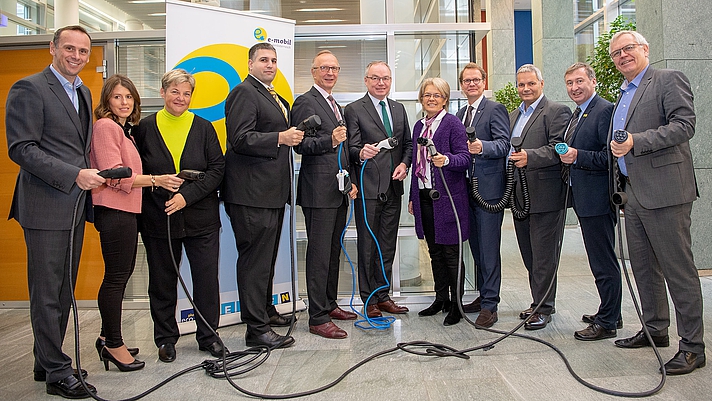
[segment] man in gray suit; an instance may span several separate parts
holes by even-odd
[[[689,142],[695,132],[695,117],[692,92],[689,81],[683,73],[673,70],[658,70],[649,66],[649,47],[645,37],[634,31],[621,31],[612,37],[609,48],[612,61],[625,78],[613,115],[612,130],[624,129],[630,133],[623,143],[611,142],[611,151],[617,159],[628,200],[625,206],[625,227],[631,267],[635,277],[643,311],[643,319],[655,345],[660,347],[669,345],[668,329],[670,321],[666,284],[674,304],[678,334],[681,338],[678,353],[664,366],[668,375],[685,374],[705,365],[702,310],[703,304],[699,277],[693,258],[690,233],[692,204],[698,195]],[[633,337],[615,341],[616,345],[623,348],[637,348],[651,345],[641,330]]]
[[[514,220],[516,236],[524,264],[528,271],[532,302],[530,307],[520,313],[520,319],[528,319],[524,329],[531,330],[543,329],[551,320],[551,316],[554,312],[556,285],[555,273],[558,265],[565,213],[565,187],[561,179],[561,162],[554,148],[556,143],[563,142],[565,129],[571,116],[571,110],[564,105],[550,101],[543,95],[544,81],[540,70],[532,64],[524,64],[517,72],[517,89],[522,102],[519,108],[510,113],[511,137],[522,137],[522,151],[512,153],[510,157],[518,168],[526,168],[526,175],[531,203],[529,216],[522,220]],[[533,308],[543,301],[539,310],[533,314]],[[551,290],[545,299],[551,281],[554,280]],[[517,201],[522,204],[521,195],[518,190]]]
[[[369,231],[374,233],[380,245],[385,274],[390,281],[395,253],[401,209],[401,199],[404,192],[403,183],[411,162],[412,141],[410,128],[404,106],[400,103],[387,98],[390,91],[392,79],[390,67],[384,61],[375,61],[368,64],[364,80],[368,92],[364,97],[348,105],[345,109],[349,146],[349,155],[353,168],[355,180],[358,184],[363,163],[368,160],[363,172],[362,193],[355,201],[355,214],[358,242],[358,267],[360,295],[365,304],[371,293],[376,292],[366,306],[368,317],[380,317],[382,311],[395,314],[405,314],[409,308],[395,304],[388,294],[390,289],[382,273],[380,257]],[[374,146],[389,137],[397,139],[397,145],[390,149]],[[364,219],[364,208],[369,218]]]
[[[23,228],[27,250],[31,321],[34,335],[34,376],[36,381],[46,380],[46,393],[69,398],[85,398],[90,397],[78,379],[70,357],[61,351],[67,325],[72,297],[68,280],[70,267],[75,284],[81,251],[86,215],[84,210],[92,207],[84,192],[100,186],[105,180],[97,174],[98,170],[89,168],[89,154],[91,135],[91,95],[78,76],[88,61],[91,48],[91,39],[85,30],[78,26],[69,26],[57,30],[49,47],[53,57],[52,64],[40,73],[22,79],[14,84],[9,93],[6,106],[6,129],[9,157],[20,166],[9,217],[16,219]],[[72,228],[72,217],[76,213],[76,225]],[[88,385],[90,392],[96,392],[95,387]]]

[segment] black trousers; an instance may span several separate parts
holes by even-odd
[[[167,239],[148,236],[141,234],[146,251],[149,270],[149,286],[148,290],[151,314],[154,324],[154,341],[157,346],[166,343],[176,343],[180,335],[175,316],[177,300],[177,275],[171,259]],[[219,321],[219,292],[218,269],[219,247],[219,230],[199,236],[171,239],[174,256],[178,265],[180,264],[183,247],[189,260],[193,287],[193,296],[196,306],[212,329],[216,331]],[[196,340],[200,346],[208,346],[218,339],[196,315],[195,320],[197,325]]]
[[[399,222],[401,210],[401,196],[396,196],[391,184],[386,194],[386,202],[376,199],[365,199],[365,206],[370,232],[364,218],[364,205],[359,196],[355,202],[355,217],[357,232],[358,266],[359,289],[362,300],[365,304],[369,296],[374,290],[379,289],[370,299],[369,304],[388,301],[390,288],[384,276],[384,272],[390,283],[392,276],[392,266],[395,255]],[[383,270],[380,256],[371,232],[375,235],[378,241],[383,259]]]
[[[71,262],[73,285],[76,283],[85,225],[84,215],[82,216],[74,231],[74,237],[70,238],[71,230],[39,230],[23,228],[27,250],[27,267],[31,322],[34,336],[34,371],[47,371],[46,382],[56,382],[73,374],[71,358],[61,350],[66,331],[71,304],[71,294],[69,282],[70,255],[69,248],[70,240],[73,244]]]
[[[269,317],[279,314],[273,304],[272,292],[276,260],[284,217],[284,208],[260,208],[229,203],[225,203],[226,211],[230,219],[236,243],[238,253],[237,268],[237,279],[241,318],[247,325],[247,331],[253,335],[259,335],[270,331]]]
[[[339,208],[312,208],[302,207],[305,219],[308,242],[306,252],[306,280],[309,303],[309,325],[315,326],[331,321],[329,314],[337,305],[338,282],[341,248],[340,239],[346,223],[348,204],[345,200]]]
[[[105,336],[107,348],[120,348],[123,344],[121,328],[122,306],[126,286],[135,266],[138,236],[137,219],[137,214],[99,206],[94,206],[95,226],[99,233],[104,266],[104,277],[97,298],[98,305],[102,320],[101,336]]]
[[[458,300],[457,292],[458,276],[458,265],[463,273],[464,273],[464,266],[460,261],[458,244],[452,245],[439,244],[435,242],[435,218],[433,206],[433,201],[429,194],[430,189],[421,189],[419,191],[421,218],[424,234],[428,246],[428,250],[431,260],[431,267],[433,272],[434,284],[434,288],[436,295],[436,300],[442,301],[453,300]],[[460,283],[460,300],[464,290],[464,274]]]

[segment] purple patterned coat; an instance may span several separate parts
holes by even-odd
[[[456,116],[447,113],[443,118],[433,136],[432,140],[438,152],[449,158],[449,164],[441,168],[452,195],[460,222],[463,241],[469,238],[468,195],[466,180],[466,171],[470,163],[470,156],[467,146],[467,138],[464,125]],[[458,235],[455,216],[440,174],[437,168],[432,165],[435,187],[440,193],[441,197],[433,202],[435,221],[435,242],[439,244],[448,245],[458,244]],[[414,173],[418,150],[421,146],[416,143],[424,127],[421,119],[413,127],[413,152],[411,174],[410,200],[412,204],[415,221],[416,233],[419,239],[424,239],[420,207],[418,180]]]

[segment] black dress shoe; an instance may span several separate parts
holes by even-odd
[[[519,318],[523,320],[524,320],[528,318],[532,313],[534,308],[532,307],[530,307],[521,312],[520,311]],[[555,314],[556,313],[556,309],[552,307],[551,314]]]
[[[159,359],[163,362],[169,363],[174,361],[176,359],[176,355],[175,344],[169,343],[165,343],[160,345],[158,349]]]
[[[613,343],[618,347],[623,348],[639,348],[643,347],[650,346],[650,344],[644,332],[641,329],[635,336],[628,338],[617,340]],[[657,336],[651,335],[653,341],[656,347],[669,347],[669,335]]]
[[[454,325],[460,322],[462,316],[457,305],[456,304],[452,304],[450,308],[450,310],[448,314],[445,318],[443,324],[445,326],[449,326]]]
[[[45,382],[46,380],[46,371],[42,370],[40,371],[33,371],[34,381],[41,382]],[[87,371],[83,369],[81,370],[82,376],[85,380],[88,375]],[[78,380],[77,372],[76,368],[75,370],[74,368],[74,375]]]
[[[220,343],[220,342],[216,341],[207,346],[199,346],[199,350],[202,351],[206,351],[210,353],[213,357],[218,358],[222,358],[224,348],[225,354],[229,354],[229,350],[225,347]]]
[[[593,324],[594,323],[597,316],[596,314],[590,314],[592,315],[584,314],[581,320],[585,323],[589,324]],[[621,329],[623,328],[623,324],[622,317],[619,317],[616,323],[616,327],[617,329]]]
[[[268,331],[268,332],[257,335],[247,332],[245,337],[246,345],[250,347],[265,346],[271,349],[278,348],[286,348],[292,346],[294,343],[294,338],[290,336],[283,336],[278,334],[272,330]]]
[[[477,298],[470,303],[465,305],[463,305],[463,311],[466,313],[473,313],[480,312],[481,310],[481,298],[479,295]]]
[[[441,300],[435,300],[430,306],[418,312],[419,317],[420,316],[432,316],[444,310],[445,302]]]
[[[84,388],[79,380],[74,375],[70,375],[62,380],[50,383],[46,383],[46,393],[52,395],[58,395],[64,398],[73,399],[80,399],[92,397]],[[88,390],[93,393],[96,393],[96,388],[90,384],[86,383]]]
[[[524,328],[527,330],[537,330],[545,328],[551,320],[551,315],[543,314],[538,312],[533,314],[532,314],[530,319],[525,323]]]
[[[291,322],[291,314],[288,318],[282,315],[277,314],[277,315],[270,316],[269,321],[269,325],[275,327],[289,327]],[[295,322],[296,320],[296,315],[295,317]]]
[[[665,364],[666,375],[680,375],[690,373],[697,368],[703,368],[706,364],[706,358],[704,353],[698,354],[680,350],[675,355],[672,359]]]
[[[110,370],[109,369],[109,362],[112,362],[121,372],[125,372],[139,370],[145,366],[145,362],[135,359],[131,362],[127,364],[123,363],[119,361],[110,353],[106,347],[104,347],[101,353],[101,357],[106,371]]]
[[[95,344],[96,349],[99,356],[101,362],[102,355],[101,357],[101,355],[102,349],[106,346],[105,341],[105,340],[100,337],[97,337]],[[132,355],[130,356],[136,356],[139,352],[139,348],[133,348],[127,347],[128,352]]]
[[[575,339],[583,341],[592,341],[616,337],[616,329],[610,330],[606,329],[598,324],[592,322],[588,327],[582,330],[574,332]]]

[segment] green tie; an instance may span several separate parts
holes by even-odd
[[[387,134],[389,138],[393,136],[393,134],[390,122],[386,108],[385,103],[382,99],[379,103],[381,107],[383,123]]]

